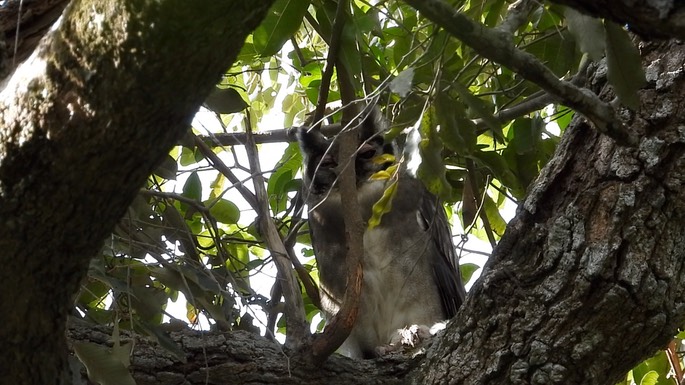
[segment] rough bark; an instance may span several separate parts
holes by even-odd
[[[598,133],[578,117],[567,129],[553,159],[540,176],[486,266],[480,279],[469,293],[465,306],[424,363],[421,371],[422,383],[535,384],[612,384],[643,359],[666,345],[685,320],[685,195],[685,118],[684,105],[685,79],[681,70],[685,62],[685,47],[677,41],[668,44],[643,46],[644,63],[648,70],[649,85],[641,93],[641,106],[637,114],[622,109],[621,114],[640,137],[639,148],[621,147]],[[606,99],[612,98],[611,91],[605,87],[605,69],[601,67],[594,74],[592,87]]]
[[[554,2],[570,6],[594,16],[613,20],[621,24],[627,24],[629,29],[645,38],[657,38],[662,39],[670,37],[685,38],[685,8],[681,2],[671,0],[661,1],[637,0],[551,0]]]
[[[322,366],[315,366],[299,361],[280,345],[257,335],[244,331],[235,331],[228,333],[211,333],[184,330],[171,333],[171,337],[186,353],[187,363],[180,362],[162,348],[146,339],[123,332],[122,339],[126,341],[135,340],[135,347],[131,360],[131,372],[138,385],[156,385],[179,384],[195,385],[214,384],[351,384],[406,384],[406,376],[412,368],[416,367],[418,360],[410,360],[398,355],[375,361],[370,360],[358,361],[338,355],[331,356]],[[71,325],[68,331],[69,341],[87,341],[111,347],[111,329],[89,325]],[[86,383],[85,369],[73,358],[74,366],[80,367],[81,379]]]
[[[3,79],[13,71],[15,67],[29,56],[50,27],[57,19],[69,2],[68,0],[48,0],[31,2],[22,0],[6,0],[0,10],[0,79]]]
[[[258,24],[271,2],[233,1],[84,1],[73,2],[67,9],[61,25],[47,37],[27,63],[18,68],[0,96],[0,261],[0,340],[3,344],[0,360],[5,378],[12,378],[16,384],[69,384],[66,362],[65,324],[72,298],[85,274],[90,260],[154,167],[187,130],[193,113],[238,53],[246,36]]]

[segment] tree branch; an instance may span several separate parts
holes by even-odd
[[[320,126],[323,119],[332,77],[335,67],[335,63],[338,58],[338,53],[340,48],[342,32],[344,27],[344,20],[348,5],[348,1],[344,0],[339,0],[336,9],[335,19],[333,23],[326,62],[326,66],[322,75],[321,80],[316,108],[312,120],[315,128]]]
[[[298,351],[303,345],[309,344],[310,335],[305,317],[303,300],[293,271],[291,262],[281,237],[271,217],[268,204],[269,200],[264,184],[256,143],[251,139],[251,125],[248,114],[245,125],[247,137],[246,149],[254,184],[257,201],[257,210],[259,229],[262,234],[278,270],[278,276],[282,279],[280,284],[285,300],[285,313],[287,325],[286,334],[286,346]]]
[[[685,9],[682,2],[674,1],[653,1],[645,0],[616,2],[609,0],[552,0],[553,2],[566,5],[597,17],[609,18],[623,25],[627,24],[631,31],[635,32],[645,38],[655,38],[664,39],[670,37],[677,37],[681,40],[685,40]]]
[[[66,357],[65,323],[76,293],[87,272],[90,260],[100,249],[149,175],[186,132],[191,117],[238,53],[250,31],[256,27],[272,2],[233,1],[229,2],[164,0],[153,2],[113,2],[84,0],[71,3],[58,25],[53,27],[28,61],[19,66],[0,92],[0,217],[5,218],[0,225],[0,263],[7,268],[0,270],[0,303],[13,310],[0,314],[0,336],[5,348],[0,354],[6,376],[18,384],[71,384]]]
[[[594,123],[598,130],[621,144],[633,146],[638,142],[635,135],[628,130],[616,116],[613,108],[591,92],[587,92],[569,82],[559,80],[554,73],[534,56],[516,48],[511,41],[511,35],[500,30],[487,28],[483,25],[472,20],[441,0],[404,0],[426,17],[469,46],[480,55],[497,62],[513,70],[526,79],[536,84],[549,93],[560,99],[565,104],[581,113]]]

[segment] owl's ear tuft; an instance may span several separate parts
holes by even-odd
[[[379,143],[383,143],[383,135],[387,128],[387,123],[382,113],[378,107],[374,106],[375,107],[367,108],[364,112],[365,116],[360,130],[360,141],[366,141],[372,138],[378,138]]]
[[[325,152],[329,145],[329,141],[319,130],[311,129],[307,127],[301,127],[296,132],[296,136],[303,156],[315,154],[320,154]]]

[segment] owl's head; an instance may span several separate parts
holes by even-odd
[[[304,186],[309,189],[309,196],[315,200],[325,196],[331,189],[336,190],[338,175],[349,162],[338,159],[338,142],[335,137],[330,139],[326,137],[317,130],[313,130],[303,127],[296,133],[303,157],[304,169]],[[369,180],[371,175],[390,166],[391,162],[380,163],[373,160],[380,155],[385,154],[396,155],[395,146],[390,142],[385,141],[383,135],[386,125],[380,112],[375,107],[365,110],[360,116],[359,122],[360,126],[357,130],[358,136],[358,144],[354,162],[358,189]]]

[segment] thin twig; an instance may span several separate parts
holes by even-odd
[[[509,33],[496,29],[490,29],[464,15],[442,0],[406,0],[404,1],[419,11],[422,15],[438,25],[473,49],[482,56],[506,66],[561,100],[565,104],[586,116],[596,127],[600,132],[614,139],[617,143],[632,146],[637,145],[637,137],[625,127],[617,117],[611,105],[602,101],[596,94],[580,88],[569,82],[560,80],[554,73],[534,56],[516,48]]]
[[[275,262],[278,272],[278,276],[281,280],[281,287],[285,300],[285,315],[287,324],[286,335],[286,345],[296,350],[308,341],[310,334],[305,316],[303,300],[292,267],[291,261],[275,224],[271,218],[268,203],[269,202],[262,173],[256,144],[251,136],[251,123],[247,114],[245,128],[247,133],[245,146],[253,179],[256,198],[256,207],[258,227]]]
[[[326,66],[322,75],[321,80],[317,104],[313,117],[314,127],[319,127],[323,119],[332,77],[341,43],[342,33],[344,25],[344,20],[348,2],[343,0],[339,0],[336,11],[335,18],[332,28],[331,35],[327,57]]]

